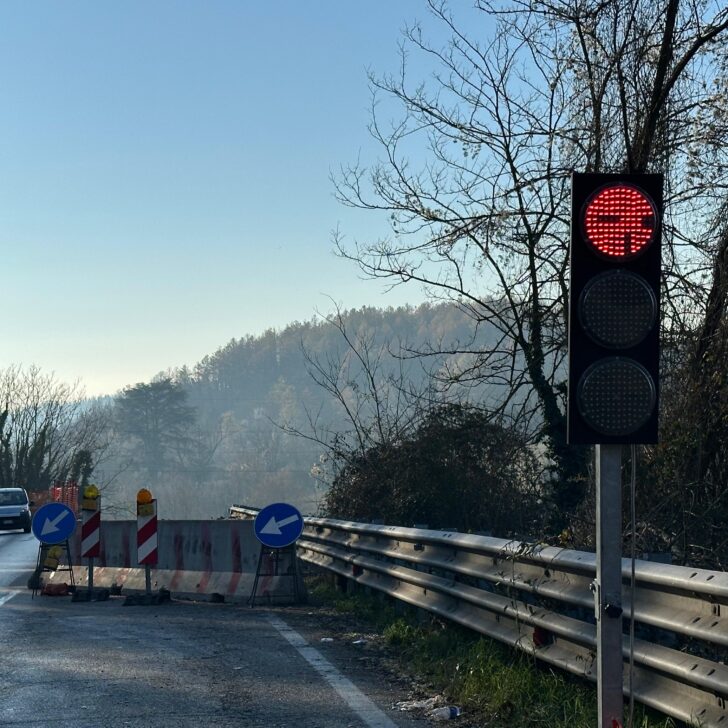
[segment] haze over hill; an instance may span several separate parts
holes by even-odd
[[[380,391],[398,394],[435,396],[480,401],[494,393],[465,389],[433,392],[430,373],[463,367],[474,358],[461,351],[486,349],[494,335],[483,326],[473,341],[473,322],[452,304],[384,309],[366,308],[341,313],[338,327],[323,318],[293,323],[281,330],[232,340],[194,366],[169,369],[154,379],[160,387],[164,381],[185,394],[171,406],[181,408],[168,424],[169,432],[156,435],[161,443],[149,450],[150,431],[144,420],[155,415],[149,409],[152,383],[142,386],[133,402],[118,398],[108,451],[96,468],[95,478],[107,485],[107,504],[123,511],[140,485],[150,485],[159,499],[162,517],[219,517],[232,502],[259,505],[285,499],[311,514],[320,502],[322,486],[311,470],[321,475],[325,447],[318,441],[345,436],[353,427],[345,408],[359,407],[357,415],[365,423],[372,414],[359,396],[366,383],[361,354],[366,355]],[[451,354],[413,357],[410,352],[442,348]],[[329,387],[337,386],[342,397],[339,401],[314,380],[312,374]],[[120,403],[125,406],[129,416],[125,420],[118,417]]]

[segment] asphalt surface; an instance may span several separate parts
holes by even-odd
[[[101,602],[72,602],[70,597],[31,596],[26,584],[36,562],[37,541],[21,532],[0,532],[0,726],[78,728],[164,726],[244,726],[274,728],[411,728],[431,724],[423,714],[400,712],[395,704],[414,697],[408,679],[396,673],[372,647],[377,636],[345,632],[336,618],[309,607],[268,609],[202,602],[176,601],[154,606],[124,606],[124,596]]]

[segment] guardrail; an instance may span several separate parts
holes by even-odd
[[[305,518],[304,532],[297,543],[299,558],[525,651],[546,663],[596,681],[596,631],[592,585],[596,575],[596,554],[462,533],[366,524],[318,518]],[[728,573],[637,560],[635,570],[633,685],[634,699],[682,721],[702,726],[728,728],[728,666]],[[626,633],[631,612],[630,595],[631,562],[623,558],[624,658],[629,660],[630,642]],[[232,505],[229,516],[236,518],[254,518],[258,509]],[[625,663],[623,691],[629,695],[628,669]]]

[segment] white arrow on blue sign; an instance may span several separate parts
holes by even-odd
[[[48,544],[57,544],[66,541],[76,529],[76,518],[72,509],[63,503],[57,502],[51,502],[38,509],[33,518],[32,525],[32,532],[40,542]]]
[[[300,513],[294,506],[284,503],[275,503],[267,506],[260,511],[255,519],[254,528],[256,536],[262,544],[271,548],[283,548],[292,544],[300,537],[303,529],[303,519]]]

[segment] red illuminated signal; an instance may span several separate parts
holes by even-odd
[[[654,238],[657,225],[657,214],[652,200],[637,186],[620,183],[604,187],[595,193],[585,204],[583,216],[583,227],[585,239],[594,247],[596,252],[607,258],[625,260],[635,257],[648,247]]]
[[[660,355],[660,314],[663,178],[660,174],[598,173],[575,173],[572,177],[569,301],[569,349],[567,415],[567,441],[571,444],[648,444],[658,442]]]

